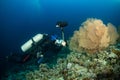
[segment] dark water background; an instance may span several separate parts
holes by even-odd
[[[66,37],[68,40],[70,36],[72,36],[74,30],[78,29],[82,22],[83,22],[88,18],[97,18],[103,20],[103,21],[106,25],[109,21],[110,22],[116,26],[119,26],[120,24],[120,0],[0,0],[0,66],[1,70],[2,70],[5,64],[4,62],[5,58],[4,57],[12,52],[14,52],[21,53],[20,48],[21,45],[29,39],[38,33],[43,33],[52,34],[54,33],[60,35],[60,30],[55,27],[56,22],[60,20],[67,21],[69,24],[69,26],[65,28],[65,35],[67,35]]]

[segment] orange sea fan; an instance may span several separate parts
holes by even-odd
[[[113,25],[109,23],[107,26],[104,24],[103,23],[100,19],[95,19],[91,18],[89,19],[88,19],[84,22],[83,22],[82,26],[80,26],[79,30],[74,32],[74,34],[72,38],[70,39],[70,43],[69,45],[71,50],[73,50],[79,52],[81,49],[82,48],[86,50],[95,51],[96,51],[100,50],[109,46],[109,44],[113,44],[116,43],[117,37],[118,39],[118,34],[116,29]],[[112,32],[112,36],[111,34]]]

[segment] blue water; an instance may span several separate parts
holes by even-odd
[[[38,33],[43,33],[52,34],[54,33],[60,35],[60,30],[55,27],[56,22],[61,20],[66,21],[67,21],[69,25],[65,29],[65,34],[67,34],[66,38],[69,39],[70,36],[72,36],[74,30],[79,29],[79,27],[83,21],[84,22],[87,18],[97,18],[103,20],[103,21],[106,25],[109,21],[110,22],[116,26],[119,26],[120,24],[120,0],[0,0],[0,56],[1,62],[4,58],[4,57],[12,52],[16,52],[20,53],[21,52],[20,47],[23,43]],[[3,65],[2,62],[0,65]]]

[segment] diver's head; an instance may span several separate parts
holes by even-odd
[[[58,27],[62,28],[67,26],[69,24],[67,22],[63,21],[59,21],[56,23],[56,27]]]

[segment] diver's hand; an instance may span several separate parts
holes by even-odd
[[[66,46],[66,42],[64,40],[60,39],[61,40],[57,39],[55,42],[56,45],[61,46]]]

